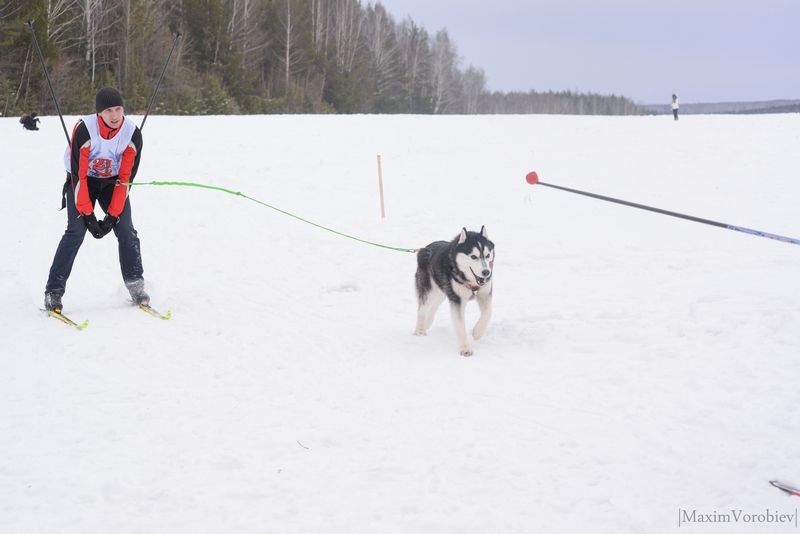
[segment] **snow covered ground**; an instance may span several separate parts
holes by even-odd
[[[415,337],[414,256],[345,239],[239,197],[202,189],[140,185],[132,191],[134,218],[142,242],[145,274],[155,307],[175,312],[171,322],[159,321],[127,305],[113,236],[84,241],[64,298],[66,314],[91,323],[86,331],[73,330],[38,312],[50,263],[66,221],[59,208],[64,137],[57,117],[43,117],[41,132],[23,131],[15,118],[0,119],[0,179],[3,185],[0,279],[3,350],[0,362],[0,533],[534,533],[780,532],[798,529],[796,523],[689,524],[684,520],[731,512],[797,514],[798,501],[769,486],[773,478],[800,485],[800,247],[525,184],[525,172],[536,169],[541,180],[720,221],[800,238],[800,114],[759,116],[627,117],[524,116],[333,116],[149,117],[138,181],[190,180],[227,187],[334,229],[386,245],[414,248],[485,224],[497,247],[493,322],[471,358],[460,357],[445,305],[427,337]],[[387,217],[380,219],[376,155],[382,155]],[[477,319],[477,306],[469,305],[469,324]]]

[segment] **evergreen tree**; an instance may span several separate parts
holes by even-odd
[[[25,21],[31,18],[63,112],[83,113],[92,108],[92,95],[102,84],[120,87],[130,112],[143,112],[176,31],[183,35],[151,112],[184,114],[300,112],[379,113],[531,113],[632,114],[643,113],[630,99],[618,96],[561,92],[487,92],[485,72],[478,67],[462,68],[456,45],[444,28],[432,36],[410,18],[397,23],[379,2],[363,5],[360,0],[6,0],[0,4],[0,106],[4,115],[33,111],[52,114],[55,110]]]

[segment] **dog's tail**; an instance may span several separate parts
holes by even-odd
[[[424,247],[417,250],[417,262],[418,268],[423,270],[427,270],[431,260],[432,254],[432,250],[428,247]]]
[[[415,284],[419,304],[422,305],[427,295],[431,289],[431,282],[429,273],[432,255],[433,254],[431,248],[427,247],[423,247],[417,251],[417,261],[418,267],[415,274]]]

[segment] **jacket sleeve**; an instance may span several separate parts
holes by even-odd
[[[90,148],[90,136],[88,130],[81,120],[74,128],[71,143],[71,173],[73,177],[72,183],[74,188],[76,209],[80,215],[87,215],[93,213],[93,208],[89,194],[87,181],[88,163]]]
[[[128,185],[133,179],[137,171],[141,155],[142,143],[142,136],[140,131],[137,127],[128,146],[124,151],[121,158],[118,177],[120,182],[115,186],[108,209],[108,214],[118,218],[124,209],[126,200],[130,189]]]

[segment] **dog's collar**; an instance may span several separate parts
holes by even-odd
[[[478,290],[483,286],[473,283],[466,279],[462,280],[464,281],[459,281],[460,284],[464,286],[468,289],[474,294],[478,292]]]
[[[465,277],[462,272],[454,268],[453,272],[453,276],[456,282],[464,286],[474,293],[476,293],[482,286],[471,282]]]

